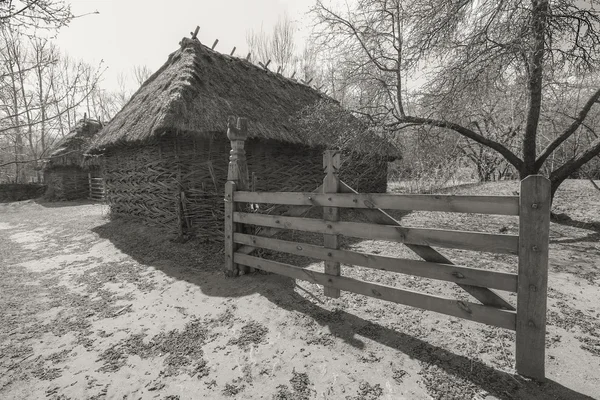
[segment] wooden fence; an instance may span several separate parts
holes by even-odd
[[[245,266],[323,285],[327,296],[338,297],[341,290],[352,292],[516,331],[516,370],[520,374],[540,380],[544,380],[548,247],[550,204],[550,185],[548,179],[538,175],[528,177],[521,182],[520,196],[459,196],[435,195],[359,194],[338,179],[339,153],[327,150],[324,155],[324,184],[312,193],[274,193],[246,191],[248,179],[244,163],[243,144],[245,137],[245,124],[230,119],[229,134],[232,144],[228,181],[225,188],[225,241],[226,273],[234,276]],[[443,229],[405,228],[383,209],[510,215],[519,215],[519,235],[506,235]],[[340,276],[340,263],[453,282],[471,294],[480,303],[457,300]],[[518,255],[518,274],[457,266],[432,247],[450,248]],[[339,249],[339,235],[374,240],[383,240],[402,243],[421,257],[423,261],[400,259]],[[250,255],[256,247],[314,258],[325,262],[324,272],[320,272]],[[283,229],[323,234],[323,246],[275,239],[270,237]],[[270,215],[248,212],[247,204],[280,204],[294,207],[285,215]],[[361,211],[372,223],[339,221],[339,208],[353,208]],[[323,207],[323,219],[300,218],[308,208]],[[516,308],[494,290],[518,293]],[[245,225],[265,226],[260,236],[249,233]]]
[[[99,177],[94,177],[90,174],[88,174],[89,195],[89,199],[97,201],[104,201],[105,197],[105,183],[103,178]]]

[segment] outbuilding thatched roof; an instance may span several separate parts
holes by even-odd
[[[86,118],[79,121],[69,134],[65,136],[54,144],[50,149],[49,154],[44,163],[43,169],[47,170],[58,167],[75,166],[81,167],[84,159],[83,153],[90,145],[95,134],[102,128],[102,124],[98,121],[93,119]]]
[[[144,142],[167,132],[198,135],[208,137],[218,133],[225,134],[228,115],[233,115],[248,118],[248,133],[250,138],[272,139],[285,142],[329,147],[340,139],[331,136],[340,134],[323,128],[323,132],[314,132],[314,124],[305,121],[322,119],[322,115],[307,116],[307,110],[320,110],[324,107],[313,107],[319,103],[327,103],[328,114],[331,107],[343,110],[336,102],[308,86],[256,66],[245,60],[216,52],[201,44],[198,40],[185,38],[180,43],[180,48],[169,56],[167,62],[143,84],[124,107],[103,129],[93,142],[89,150],[90,153],[98,153],[114,145]],[[368,150],[394,157],[398,151],[386,141],[370,133],[364,133],[365,140],[354,140],[356,149]],[[348,119],[352,120],[353,136],[359,137],[356,132],[365,132],[364,128],[351,114],[344,111],[347,117],[342,128],[348,129]]]

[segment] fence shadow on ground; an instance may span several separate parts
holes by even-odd
[[[401,352],[429,366],[434,365],[452,376],[470,382],[499,399],[537,399],[560,398],[576,400],[593,399],[551,380],[541,384],[520,378],[508,373],[497,370],[481,362],[452,352],[402,332],[382,326],[342,310],[331,311],[307,299],[294,291],[294,280],[278,275],[264,275],[256,273],[236,278],[225,278],[223,271],[223,249],[221,244],[204,244],[192,241],[183,244],[169,242],[152,227],[121,220],[114,220],[93,229],[99,236],[108,240],[119,250],[141,263],[160,270],[170,277],[198,286],[204,295],[228,298],[234,298],[257,294],[263,296],[276,306],[289,311],[296,311],[308,316],[350,345],[359,349],[366,347],[361,337],[369,339]],[[318,301],[321,295],[308,294]],[[367,326],[371,329],[360,329]]]
[[[329,328],[331,334],[342,339],[347,343],[358,348],[363,348],[364,344],[359,337],[361,336],[403,353],[429,366],[433,365],[456,377],[470,382],[499,399],[505,400],[514,399],[560,399],[581,400],[592,399],[592,397],[577,392],[551,380],[541,384],[521,377],[497,370],[481,362],[430,344],[425,341],[399,331],[385,327],[344,311],[338,310],[332,312],[306,299],[294,291],[294,280],[271,274],[262,294],[275,304],[287,310],[300,312],[312,318],[320,325]],[[253,278],[250,276],[244,280]]]

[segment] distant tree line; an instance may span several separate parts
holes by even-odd
[[[0,3],[0,182],[22,183],[41,179],[40,169],[52,146],[74,128],[76,123],[85,115],[106,123],[127,101],[132,94],[125,82],[132,79],[140,84],[151,74],[146,66],[135,66],[131,77],[121,74],[119,78],[119,91],[107,91],[101,87],[102,76],[106,69],[102,62],[96,65],[74,59],[62,51],[53,43],[52,36],[61,28],[66,26],[75,16],[71,13],[69,5],[63,1],[16,1]]]

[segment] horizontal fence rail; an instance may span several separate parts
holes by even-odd
[[[88,174],[88,179],[89,193],[88,195],[89,199],[97,201],[104,201],[105,195],[105,186],[104,179],[100,177],[91,177],[91,174]]]
[[[516,330],[516,315],[515,311],[500,310],[464,301],[456,300],[368,282],[340,276],[334,276],[274,261],[237,253],[234,253],[234,262],[261,270],[311,282],[317,284],[385,300],[441,313],[511,330]]]
[[[439,263],[395,258],[343,250],[328,249],[320,246],[239,233],[235,233],[234,242],[240,244],[253,246],[286,253],[314,258],[321,260],[335,260],[348,265],[353,265],[422,277],[477,286],[486,287],[512,292],[517,292],[517,275],[513,274]]]
[[[326,150],[323,158],[324,184],[311,193],[267,192],[249,192],[242,135],[228,123],[228,136],[232,143],[228,180],[225,186],[225,241],[226,273],[231,276],[256,269],[310,282],[324,287],[324,295],[332,298],[339,297],[342,290],[516,331],[516,372],[541,381],[545,378],[545,349],[549,223],[551,199],[549,180],[541,175],[533,175],[521,180],[519,196],[472,196],[359,193],[339,179],[340,153],[334,150]],[[401,210],[519,216],[519,236],[457,230],[406,227],[384,210]],[[483,304],[474,303],[341,276],[341,264],[368,268],[455,283]],[[518,256],[518,274],[455,265],[435,247],[514,255]],[[401,243],[424,260],[412,260],[340,249],[339,235],[371,240],[383,240]],[[312,258],[324,262],[322,272],[250,255],[257,248]],[[322,246],[272,238],[283,229],[323,234]],[[244,203],[284,205],[289,207],[273,207],[283,210],[283,215],[250,213]],[[339,221],[339,208],[353,208],[367,218],[371,223]],[[323,207],[323,219],[303,218],[311,207]],[[517,309],[495,289],[517,294]],[[262,226],[257,235],[248,225]]]
[[[234,202],[280,204],[302,206],[312,206],[354,208],[374,208],[396,210],[431,211],[504,215],[519,215],[519,196],[465,196],[443,195],[432,195],[376,194],[310,193],[278,192],[253,192],[241,191],[234,194]]]
[[[337,234],[359,238],[387,240],[402,243],[487,252],[505,254],[518,254],[518,236],[512,235],[502,235],[474,232],[419,228],[409,228],[396,226],[342,221],[336,222],[315,219],[234,212],[234,222],[248,224],[326,234]]]

